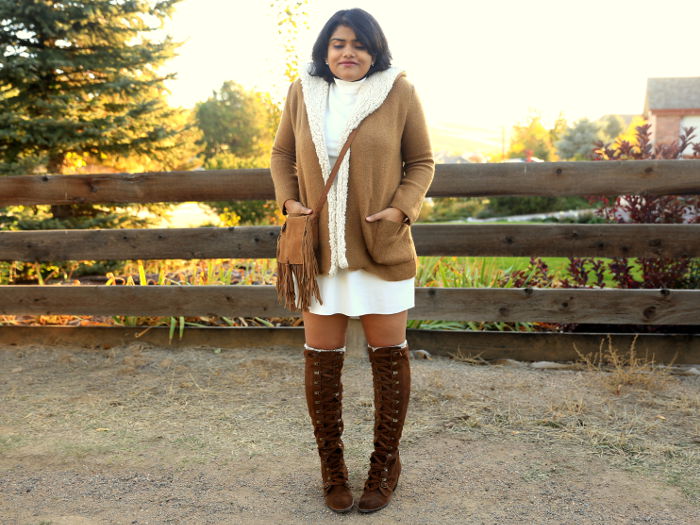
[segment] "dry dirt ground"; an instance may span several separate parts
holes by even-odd
[[[412,361],[413,391],[402,447],[403,474],[391,505],[378,513],[337,515],[325,508],[320,495],[320,470],[303,394],[303,356],[292,349],[252,350],[172,349],[134,345],[109,349],[0,347],[0,523],[5,524],[300,524],[304,523],[503,524],[699,524],[700,516],[700,378],[656,373],[627,385],[623,376],[593,370],[536,370],[499,366],[478,366],[444,358]],[[347,356],[345,367],[345,441],[352,488],[359,497],[368,465],[373,419],[370,370],[366,358]]]

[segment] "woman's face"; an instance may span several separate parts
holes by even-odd
[[[355,32],[350,27],[339,25],[332,34],[328,44],[327,59],[328,65],[332,73],[337,77],[343,80],[350,81],[358,80],[365,76],[371,67],[373,60],[372,56],[368,52],[366,47],[360,42],[356,38]]]

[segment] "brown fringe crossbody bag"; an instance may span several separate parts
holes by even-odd
[[[316,255],[319,243],[318,222],[321,211],[326,202],[328,193],[339,170],[341,162],[355,137],[359,128],[359,125],[351,133],[339,154],[327,181],[322,196],[310,215],[294,213],[288,215],[277,239],[277,281],[276,286],[278,301],[291,311],[302,311],[307,310],[313,296],[323,305],[316,279],[319,269]],[[297,284],[297,294],[295,294],[294,280]]]

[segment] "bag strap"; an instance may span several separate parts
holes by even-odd
[[[325,204],[329,190],[339,170],[341,162],[355,137],[359,129],[359,125],[351,132],[346,141],[338,156],[324,188],[323,194],[317,203],[316,207],[312,208],[314,211],[314,215],[318,215]]]

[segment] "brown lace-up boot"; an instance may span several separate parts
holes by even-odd
[[[305,387],[307,403],[320,456],[324,495],[326,504],[333,511],[343,513],[351,510],[354,503],[352,493],[347,484],[348,474],[343,455],[343,444],[341,437],[343,431],[342,410],[342,391],[341,374],[344,356],[344,351],[319,351],[307,349],[303,352],[305,356]]]
[[[409,346],[398,346],[381,347],[374,350],[368,346],[368,351],[373,373],[375,413],[374,440],[375,449],[370,458],[370,466],[367,480],[365,484],[363,494],[358,504],[358,511],[365,513],[377,511],[387,506],[396,488],[401,470],[401,466],[398,449],[409,401],[410,385]]]

